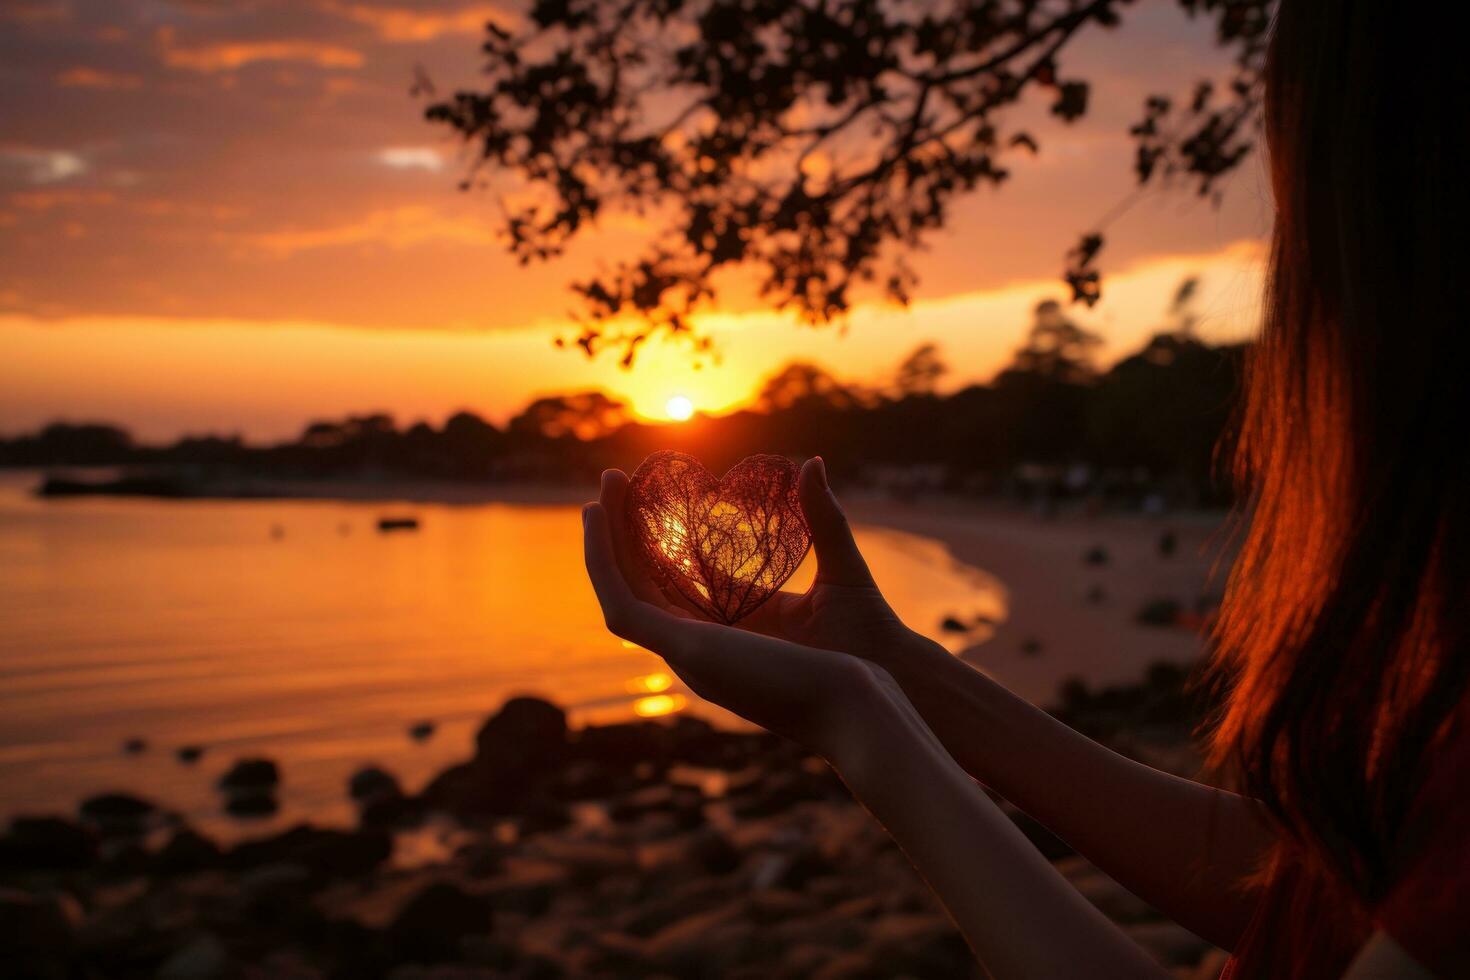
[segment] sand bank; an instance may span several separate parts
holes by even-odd
[[[1161,516],[1064,514],[1050,519],[1020,508],[937,498],[910,505],[857,497],[848,504],[851,519],[931,537],[944,542],[957,559],[993,574],[1006,588],[1008,613],[991,638],[968,649],[961,655],[1034,703],[1051,704],[1062,681],[1077,675],[1092,684],[1134,683],[1149,664],[1159,661],[1191,663],[1204,651],[1204,639],[1196,629],[1140,625],[1134,618],[1144,603],[1168,597],[1192,613],[1201,597],[1219,596],[1226,570],[1227,515],[1217,513],[1192,513]],[[1172,556],[1162,556],[1157,543],[1164,532],[1172,531],[1177,542]],[[1085,558],[1092,549],[1101,549],[1106,562],[1089,564]]]

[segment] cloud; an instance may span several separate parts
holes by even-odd
[[[371,91],[371,87],[354,77],[342,75],[333,75],[324,80],[324,91],[329,95],[336,96]]]
[[[0,19],[28,24],[66,21],[70,15],[69,5],[62,0],[9,0],[0,7]]]
[[[236,220],[246,213],[245,209],[234,205],[215,203],[198,203],[162,198],[146,198],[131,202],[130,206],[135,212],[150,217],[177,217],[215,222],[224,222]]]
[[[8,198],[9,206],[21,211],[43,213],[59,210],[91,210],[115,205],[119,209],[148,218],[178,218],[193,221],[221,223],[237,220],[246,214],[246,209],[234,205],[212,202],[193,202],[162,197],[121,197],[109,190],[78,188],[49,188],[11,193]]]
[[[372,28],[384,41],[400,43],[425,42],[447,34],[475,35],[482,32],[487,22],[509,23],[513,18],[499,7],[489,4],[476,4],[449,11],[429,11],[406,7],[380,7],[357,3],[327,3],[325,9]]]
[[[256,62],[304,62],[323,68],[360,68],[364,63],[364,56],[357,50],[340,45],[308,40],[286,39],[251,41],[225,41],[186,46],[176,44],[174,31],[168,27],[159,29],[157,36],[163,51],[163,61],[170,67],[203,72],[232,71]]]
[[[282,258],[307,250],[358,245],[382,245],[396,250],[435,241],[442,241],[473,245],[487,245],[497,241],[496,235],[488,225],[470,218],[446,216],[429,207],[418,205],[408,205],[395,208],[375,211],[358,220],[335,226],[313,229],[292,229],[252,234],[237,238],[249,246]]]
[[[56,81],[59,86],[69,88],[81,88],[105,90],[133,90],[142,87],[142,80],[138,76],[122,73],[117,73],[81,66],[65,70],[56,76]]]
[[[440,172],[444,166],[444,161],[439,151],[431,147],[387,147],[375,152],[375,158],[380,164],[394,169],[409,170],[419,169],[431,172]]]
[[[30,182],[40,184],[61,182],[89,171],[89,165],[85,159],[75,152],[63,150],[37,150],[26,148],[0,148],[0,168],[22,170]]]
[[[115,202],[115,197],[111,192],[96,190],[57,189],[20,192],[10,195],[10,203],[16,207],[32,211],[49,211],[55,208],[106,205]]]

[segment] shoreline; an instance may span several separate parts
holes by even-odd
[[[847,505],[851,520],[920,535],[943,543],[955,560],[993,576],[1006,590],[1007,615],[991,636],[964,649],[959,656],[996,677],[1014,692],[1041,706],[1052,706],[1064,681],[1079,676],[1092,686],[1134,683],[1151,664],[1163,662],[1189,667],[1208,651],[1205,637],[1194,621],[1198,611],[1215,606],[1231,553],[1224,547],[1228,516],[1219,512],[1187,512],[1154,516],[1132,513],[1105,513],[1094,516],[1069,512],[1045,519],[1030,509],[939,497],[916,504],[902,504],[859,497]],[[1177,602],[1189,621],[1182,625],[1143,625],[1135,618],[1146,604],[1162,599]],[[1160,555],[1159,538],[1171,532],[1176,545],[1172,556]]]
[[[1199,629],[1140,625],[1134,617],[1147,602],[1170,599],[1191,615],[1215,605],[1231,555],[1225,548],[1228,514],[1218,511],[1191,511],[1160,515],[1118,511],[1087,515],[1079,505],[1046,518],[1018,503],[933,494],[907,504],[859,490],[841,497],[853,522],[919,535],[942,544],[958,563],[998,580],[1006,594],[1007,618],[959,653],[966,661],[991,673],[1020,695],[1046,708],[1054,703],[1062,683],[1077,676],[1094,685],[1132,683],[1156,661],[1190,666],[1207,651]],[[403,506],[577,506],[596,496],[596,483],[457,484],[434,481],[321,481],[277,482],[278,498]],[[1167,530],[1176,537],[1174,553],[1166,558],[1158,553],[1158,538]],[[1096,547],[1104,550],[1107,562],[1088,565],[1083,559]],[[926,633],[935,626],[918,624]]]
[[[1233,552],[1228,539],[1228,514],[1221,511],[1187,511],[1158,515],[1119,511],[1087,514],[1079,504],[1047,517],[1019,503],[936,494],[904,503],[859,490],[841,495],[852,522],[919,535],[942,544],[956,562],[996,579],[1005,590],[1006,618],[958,653],[966,661],[990,673],[1020,695],[1044,707],[1052,705],[1063,682],[1077,676],[1094,685],[1131,683],[1152,663],[1193,664],[1207,649],[1199,623],[1217,603]],[[197,485],[198,494],[176,497],[103,492],[87,495],[122,501],[139,497],[184,501],[291,501],[380,505],[384,507],[508,505],[530,507],[578,506],[596,495],[596,481],[475,483],[386,479],[252,480]],[[1190,622],[1184,626],[1141,625],[1135,618],[1144,605],[1161,599],[1175,602]],[[1159,553],[1158,538],[1167,531],[1175,537],[1174,553],[1166,558]],[[1106,559],[1099,563],[1084,560],[1099,548]],[[927,633],[935,624],[914,624]]]

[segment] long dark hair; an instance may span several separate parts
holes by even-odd
[[[1470,665],[1467,629],[1470,600],[1470,329],[1463,304],[1470,211],[1467,203],[1470,58],[1445,6],[1370,0],[1281,0],[1267,66],[1265,126],[1277,209],[1261,336],[1250,358],[1236,468],[1251,517],[1218,624],[1219,663],[1233,686],[1214,737],[1215,761],[1238,774],[1244,791],[1262,801],[1283,831],[1283,853],[1370,908],[1392,883],[1405,822],[1436,747],[1464,702]]]

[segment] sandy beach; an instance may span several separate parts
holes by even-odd
[[[1062,681],[1079,676],[1094,686],[1135,682],[1150,664],[1162,661],[1186,665],[1200,657],[1204,645],[1199,631],[1185,626],[1163,627],[1137,623],[1136,614],[1147,602],[1171,598],[1190,614],[1202,598],[1213,607],[1229,567],[1223,555],[1229,519],[1218,511],[1154,516],[1108,512],[1094,517],[1072,512],[1049,518],[1016,507],[938,498],[910,505],[857,497],[848,505],[851,519],[910,532],[942,541],[957,559],[994,575],[1006,588],[1008,615],[989,639],[966,650],[963,656],[1036,704],[1051,704]],[[1168,531],[1177,541],[1172,556],[1161,556],[1157,542]],[[1093,565],[1084,560],[1092,549],[1101,549],[1107,560]]]

